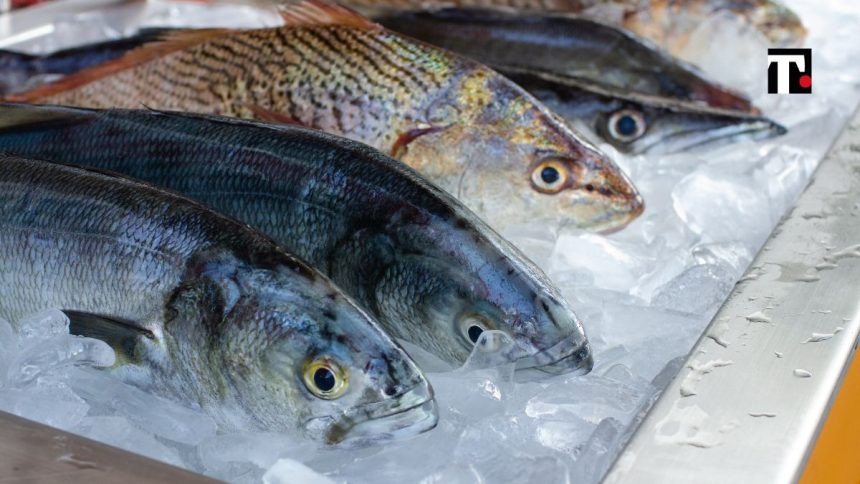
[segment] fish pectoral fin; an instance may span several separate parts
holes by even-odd
[[[358,13],[345,7],[327,3],[317,0],[307,0],[300,3],[280,6],[278,10],[286,26],[311,26],[336,25],[377,30],[382,30],[383,27]]]
[[[395,141],[390,151],[390,156],[396,159],[405,154],[409,143],[424,135],[441,131],[447,128],[449,126],[431,126],[429,127],[417,128],[401,133]]]
[[[71,334],[102,340],[114,349],[118,361],[136,362],[135,349],[139,342],[139,338],[144,337],[150,339],[155,339],[155,335],[149,330],[134,322],[124,320],[114,317],[73,310],[62,310],[70,320],[69,330]]]
[[[287,115],[269,110],[258,105],[250,105],[250,104],[245,107],[256,117],[261,120],[272,123],[285,124],[299,126],[308,126],[301,122]]]

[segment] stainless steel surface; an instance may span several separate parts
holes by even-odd
[[[57,482],[89,484],[97,482],[147,483],[212,483],[216,481],[137,455],[0,411],[0,483],[53,483]]]
[[[717,483],[736,482],[791,482],[799,478],[834,396],[855,351],[860,330],[860,146],[860,117],[858,113],[820,166],[812,182],[791,214],[777,229],[694,348],[685,365],[644,420],[606,478],[605,482]]]

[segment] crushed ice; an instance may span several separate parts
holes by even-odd
[[[429,361],[426,366],[440,405],[439,428],[415,438],[383,447],[353,450],[321,450],[279,433],[221,431],[208,416],[126,385],[94,367],[112,365],[113,353],[103,342],[67,335],[68,321],[57,310],[41,313],[16,324],[17,334],[7,322],[0,322],[0,409],[202,473],[233,482],[448,482],[597,482],[621,450],[642,413],[681,368],[687,353],[779,220],[794,203],[814,169],[855,108],[860,97],[860,75],[852,63],[860,54],[856,36],[860,7],[839,1],[795,0],[786,2],[807,23],[814,59],[814,94],[806,96],[766,96],[766,44],[749,29],[722,29],[717,18],[704,24],[683,55],[700,60],[708,73],[751,94],[767,115],[791,128],[787,136],[761,143],[743,143],[714,150],[652,158],[642,156],[619,159],[649,204],[646,214],[621,233],[605,236],[565,229],[558,231],[536,224],[508,229],[505,235],[525,250],[558,283],[585,323],[595,351],[595,370],[587,376],[559,376],[539,382],[515,383],[511,366],[474,371],[470,365],[454,371]],[[248,7],[167,4],[159,1],[124,6],[113,14],[57,18],[53,35],[29,40],[23,47],[36,52],[67,46],[71,38],[81,43],[128,34],[138,25],[179,25],[178,19],[195,19],[195,25],[264,25],[268,17]],[[718,444],[725,427],[674,442],[705,447]],[[488,334],[485,345],[506,344],[503,338]],[[799,378],[812,376],[804,370],[796,369]],[[487,357],[476,351],[472,359]]]

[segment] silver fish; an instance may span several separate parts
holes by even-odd
[[[19,105],[0,105],[0,151],[117,171],[175,190],[247,223],[273,237],[279,244],[316,266],[378,318],[390,335],[413,343],[455,366],[464,363],[485,329],[505,331],[515,343],[499,359],[516,362],[520,369],[535,367],[550,373],[590,370],[593,358],[581,323],[557,289],[538,268],[452,196],[427,181],[411,168],[365,145],[322,132],[294,126],[275,126],[221,117],[135,110],[96,110]]]
[[[250,427],[284,431],[301,430],[309,437],[329,444],[358,445],[424,432],[434,427],[438,418],[431,387],[418,367],[372,320],[326,278],[249,228],[177,195],[115,175],[3,155],[0,166],[0,317],[13,321],[45,307],[58,307],[70,315],[72,333],[102,338],[114,347],[122,364],[114,372],[146,372],[159,393],[198,404],[221,418],[223,409],[236,408]]]

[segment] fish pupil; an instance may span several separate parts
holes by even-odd
[[[314,373],[313,378],[314,382],[318,389],[324,392],[332,390],[334,387],[336,382],[335,377],[332,371],[326,368],[318,368]]]
[[[558,181],[560,175],[557,169],[553,167],[544,167],[541,172],[541,179],[546,183],[550,185]]]
[[[626,115],[619,118],[616,124],[616,130],[624,136],[633,136],[636,132],[637,126],[637,122],[631,115]]]
[[[473,325],[468,328],[468,335],[470,339],[473,343],[477,343],[478,340],[484,330],[479,326]]]

